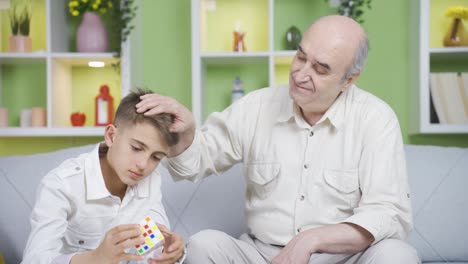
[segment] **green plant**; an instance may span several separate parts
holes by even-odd
[[[28,6],[24,6],[20,14],[17,11],[17,7],[15,4],[9,12],[11,30],[13,35],[29,36],[30,30],[30,26],[32,15],[32,14]]]
[[[131,22],[135,18],[137,9],[138,8],[135,4],[135,0],[111,0],[114,2],[113,5],[114,7],[112,12],[110,13],[111,17],[111,26],[115,29],[113,32],[114,36],[113,37],[117,43],[122,43],[126,41],[130,35],[131,31],[135,28],[134,27]],[[121,45],[118,45],[117,49],[117,56],[120,56],[121,50]]]
[[[341,2],[337,10],[339,14],[350,17],[357,21],[357,22],[362,23],[365,21],[361,18],[364,13],[364,11],[366,8],[370,10],[371,8],[371,1],[373,0],[343,0],[339,1]],[[327,2],[330,0],[324,0]]]

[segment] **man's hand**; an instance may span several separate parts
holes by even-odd
[[[297,235],[291,240],[289,242],[281,251],[272,261],[271,264],[308,264],[311,254],[314,253],[312,238],[308,236],[307,232],[302,232]]]
[[[312,254],[317,253],[328,253],[332,254],[351,253],[355,253],[363,250],[370,246],[374,239],[371,233],[362,227],[351,223],[339,223],[341,224],[328,225],[303,231],[296,235],[282,250],[272,261],[272,264],[307,264]]]
[[[172,264],[176,262],[181,259],[184,254],[184,242],[181,236],[168,230],[164,225],[158,224],[160,230],[165,237],[164,248],[163,252],[154,259],[149,258],[148,263],[153,264]]]
[[[174,121],[169,130],[174,133],[178,133],[180,137],[178,144],[170,149],[169,153],[169,157],[173,157],[178,155],[188,148],[192,144],[195,132],[196,124],[192,113],[188,109],[173,98],[159,95],[160,94],[150,93],[152,94],[147,94],[140,97],[141,101],[136,106],[138,113],[144,113],[144,115],[152,115],[164,113],[170,114],[174,116]]]
[[[120,225],[115,227],[108,231],[100,245],[94,250],[82,254],[76,255],[72,258],[71,264],[80,263],[89,263],[112,264],[117,264],[121,261],[139,261],[144,259],[144,256],[140,256],[132,254],[125,253],[124,250],[133,246],[143,243],[145,239],[141,236],[140,225],[129,224],[127,225]]]

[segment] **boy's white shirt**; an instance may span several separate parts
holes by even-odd
[[[157,223],[163,224],[170,228],[168,219],[162,203],[161,186],[161,177],[157,170],[134,186],[128,187],[123,200],[110,194],[105,185],[99,162],[99,143],[91,152],[66,160],[42,179],[36,195],[36,203],[31,215],[31,232],[23,256],[23,263],[36,263],[40,264],[59,263],[68,263],[74,254],[97,248],[108,231],[117,225],[138,223],[148,215]]]

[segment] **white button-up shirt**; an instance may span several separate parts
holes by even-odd
[[[101,171],[98,154],[99,144],[92,152],[83,154],[76,158],[69,159],[47,174],[42,180],[38,189],[36,203],[31,216],[31,232],[24,253],[23,263],[36,263],[40,264],[61,263],[68,264],[73,254],[94,249],[98,247],[108,230],[118,225],[125,224],[137,224],[143,220],[145,216],[149,215],[158,223],[164,224],[169,228],[169,223],[161,199],[161,179],[156,169],[151,175],[132,187],[128,187],[123,200],[116,196],[111,195],[107,189]]]
[[[353,223],[366,229],[375,237],[374,244],[385,238],[405,238],[412,227],[412,219],[405,159],[401,133],[396,115],[386,103],[353,85],[340,95],[334,103],[317,123],[311,126],[304,120],[297,105],[289,98],[287,86],[257,90],[249,94],[222,112],[210,115],[203,127],[197,131],[192,145],[178,156],[168,160],[169,168],[174,177],[196,180],[208,175],[221,173],[237,163],[243,162],[247,186],[245,203],[247,223],[253,235],[267,244],[286,245],[298,232],[325,225],[346,222]]]

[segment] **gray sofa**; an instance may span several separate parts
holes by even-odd
[[[405,145],[415,221],[415,228],[408,241],[414,245],[425,263],[468,263],[468,230],[465,226],[468,222],[468,148],[457,148]],[[237,165],[221,176],[209,177],[198,183],[183,181],[174,183],[165,169],[161,168],[163,175],[163,189],[164,201],[168,215],[174,230],[180,233],[186,238],[202,229],[219,229],[236,237],[246,231],[243,212],[244,183],[242,175],[242,166]],[[7,264],[15,264],[20,262],[30,228],[29,219],[31,208],[34,203],[36,188],[42,176],[66,158],[75,156],[82,152],[91,150],[93,146],[89,145],[47,153],[25,156],[16,156],[0,157],[0,250],[4,255]]]

